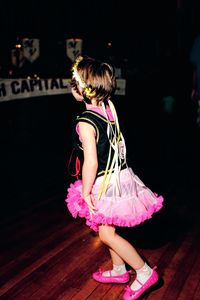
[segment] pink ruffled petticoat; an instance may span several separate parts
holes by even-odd
[[[120,196],[113,193],[113,186],[114,176],[112,175],[106,194],[103,194],[99,200],[97,199],[103,176],[98,177],[93,187],[92,191],[95,201],[96,211],[91,217],[86,203],[81,196],[82,185],[82,181],[78,180],[68,188],[67,198],[65,199],[68,209],[74,218],[78,217],[78,216],[86,219],[86,224],[92,229],[97,232],[98,230],[98,226],[103,224],[127,227],[133,227],[152,217],[152,214],[158,211],[162,208],[164,199],[151,191],[133,172],[131,168],[126,168],[120,172],[120,177],[121,191]]]

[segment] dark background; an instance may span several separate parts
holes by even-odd
[[[199,195],[199,129],[196,124],[196,104],[190,99],[192,71],[189,61],[189,55],[193,40],[200,31],[200,2],[193,0],[161,1],[56,1],[52,2],[40,1],[1,1],[0,31],[1,35],[0,60],[1,71],[0,78],[10,78],[9,70],[13,70],[12,77],[26,77],[36,74],[44,78],[60,77],[67,78],[71,63],[66,56],[65,43],[66,38],[83,38],[83,52],[92,56],[109,59],[117,66],[121,67],[123,77],[127,81],[126,96],[119,96],[113,99],[118,110],[127,140],[129,163],[144,182],[167,199],[167,204],[175,200],[192,205],[198,205]],[[79,109],[71,95],[60,95],[0,102],[0,165],[1,185],[0,194],[1,208],[0,213],[2,218],[57,194],[59,194],[58,201],[63,202],[70,179],[67,168],[72,146],[71,135],[71,120]],[[39,38],[41,47],[40,57],[32,64],[26,64],[19,70],[12,67],[10,59],[10,51],[22,37]],[[175,99],[172,111],[168,114],[163,107],[163,98],[170,95]],[[112,48],[106,47],[111,40]]]

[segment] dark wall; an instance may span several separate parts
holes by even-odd
[[[84,108],[72,98],[71,94],[63,95],[31,98],[9,101],[0,103],[0,171],[1,183],[0,196],[1,208],[0,213],[2,217],[7,214],[13,214],[31,204],[36,204],[55,195],[60,195],[63,202],[70,181],[75,180],[68,174],[68,163],[72,148],[72,137],[71,126],[73,118]],[[197,137],[199,133],[195,123],[195,112],[192,102],[187,99],[187,93],[182,99],[178,98],[180,94],[175,98],[177,107],[170,114],[164,111],[162,103],[162,93],[157,88],[157,81],[155,77],[148,78],[137,78],[133,76],[127,79],[126,96],[115,96],[113,101],[119,114],[121,128],[127,141],[128,162],[147,185],[156,191],[165,194],[171,187],[179,189],[182,184],[188,188],[191,184],[198,185],[199,147]],[[184,106],[179,107],[181,101],[185,102]]]
[[[121,2],[117,1],[102,1],[97,13],[93,1],[88,1],[87,10],[82,0],[78,10],[66,1],[60,1],[58,5],[36,1],[29,3],[29,8],[18,2],[11,4],[7,0],[3,6],[3,15],[0,21],[2,32],[1,40],[2,44],[0,51],[1,77],[7,77],[10,66],[10,52],[17,38],[27,36],[41,38],[41,57],[33,64],[27,64],[12,75],[22,78],[36,73],[41,77],[68,77],[71,63],[66,57],[65,48],[65,38],[77,36],[84,39],[84,52],[94,56],[108,58],[123,68],[123,75],[127,80],[126,97],[116,97],[116,103],[127,140],[130,163],[145,182],[161,192],[171,189],[181,189],[182,184],[186,188],[198,183],[199,157],[199,132],[196,126],[196,106],[190,100],[191,84],[191,71],[188,61],[188,56],[193,39],[198,30],[200,6],[197,1],[155,1],[152,5],[151,1],[138,1],[130,9],[130,1]],[[70,178],[67,172],[67,166],[72,147],[71,132],[71,120],[79,108],[70,95],[59,95],[4,102],[0,103],[0,165],[1,187],[0,191],[1,215],[12,212],[27,206],[31,203],[36,203],[59,192],[64,196]],[[163,110],[163,97],[171,95],[176,101],[171,115]],[[112,39],[113,47],[109,50],[106,45]]]
[[[59,96],[41,97],[5,102],[0,104],[0,146],[1,168],[0,167],[1,183],[0,195],[1,203],[1,213],[8,209],[14,210],[32,203],[36,203],[45,197],[58,193],[62,193],[68,178],[67,169],[67,158],[71,149],[71,119],[74,113],[74,107],[75,103],[69,95]]]

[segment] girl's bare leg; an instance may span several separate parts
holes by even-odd
[[[144,261],[134,247],[126,240],[116,233],[115,227],[106,225],[101,225],[99,228],[99,236],[102,242],[109,246],[112,260],[116,263],[120,263],[123,261],[130,265],[136,272],[136,278],[131,285],[131,289],[136,291],[140,289],[141,288],[141,284],[144,284],[151,276],[153,271]]]
[[[143,267],[145,263],[136,250],[129,242],[120,236],[116,233],[115,227],[106,225],[102,225],[100,226],[99,227],[99,236],[102,242],[109,246],[111,255],[113,262],[114,263],[118,264],[119,263],[121,264],[125,262],[131,266],[135,270],[139,269]]]
[[[115,265],[120,265],[124,264],[124,262],[122,258],[114,251],[110,248],[109,247],[110,256],[111,254],[112,263]]]

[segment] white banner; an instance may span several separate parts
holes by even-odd
[[[69,93],[71,92],[70,83],[70,79],[62,79],[58,78],[60,79],[6,79],[0,80],[0,101],[6,101],[16,99],[28,98],[32,97],[52,95]]]
[[[12,100],[17,99],[29,98],[33,97],[53,95],[63,94],[67,94],[71,93],[70,79],[53,78],[51,79],[0,79],[0,102]],[[125,79],[117,79],[117,84],[116,95],[125,95],[126,81]]]

